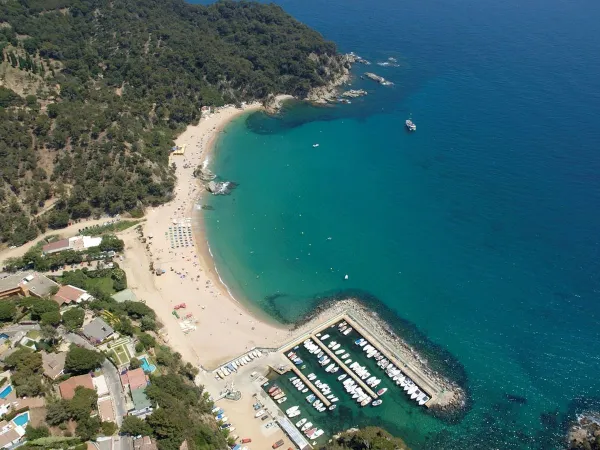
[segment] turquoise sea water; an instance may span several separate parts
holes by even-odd
[[[321,299],[351,293],[368,300],[426,352],[433,362],[443,366],[467,387],[471,399],[467,413],[456,423],[447,423],[403,402],[374,420],[407,440],[415,448],[560,448],[565,425],[574,413],[600,404],[600,282],[599,278],[600,182],[600,78],[600,36],[595,29],[600,13],[599,2],[452,0],[425,0],[409,4],[389,0],[328,2],[280,0],[284,9],[336,42],[342,51],[354,51],[374,62],[396,57],[401,67],[356,66],[356,76],[369,69],[391,80],[396,86],[387,88],[357,78],[354,86],[369,89],[370,95],[347,106],[320,109],[298,104],[273,119],[259,113],[237,119],[219,139],[212,169],[224,178],[240,184],[231,196],[211,198],[214,211],[205,212],[206,231],[221,275],[237,297],[245,299],[279,320],[294,321],[311,311]],[[411,114],[419,129],[415,134],[406,133],[402,122]]]

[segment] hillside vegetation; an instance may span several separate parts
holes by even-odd
[[[174,138],[186,125],[198,121],[202,105],[219,105],[266,98],[275,92],[304,96],[311,88],[326,85],[343,71],[342,59],[336,56],[335,45],[287,14],[277,5],[224,1],[208,6],[188,4],[181,0],[5,0],[0,3],[0,160],[0,213],[4,220],[0,222],[0,243],[21,244],[48,228],[60,228],[75,220],[102,213],[117,214],[128,212],[139,217],[145,205],[156,205],[169,200],[174,184],[173,170],[168,165],[168,154]]]
[[[362,429],[349,430],[333,438],[331,442],[320,448],[320,450],[409,450],[409,448],[402,439],[393,436],[386,431],[378,427],[366,427]]]

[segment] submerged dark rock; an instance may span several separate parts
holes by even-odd
[[[527,402],[527,398],[520,396],[506,393],[505,396],[505,397],[509,402],[513,403],[522,404],[526,404]]]

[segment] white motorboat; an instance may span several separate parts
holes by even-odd
[[[302,419],[296,423],[296,427],[300,428],[306,423],[308,419],[306,418],[304,418]]]

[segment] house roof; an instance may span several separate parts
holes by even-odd
[[[3,448],[7,446],[13,442],[20,439],[21,437],[19,433],[13,428],[10,428],[7,432],[0,435],[0,448]]]
[[[129,371],[122,375],[122,384],[128,384],[132,391],[139,388],[147,386],[148,381],[148,377],[141,367],[136,369]]]
[[[137,301],[137,297],[131,289],[126,289],[112,295],[112,297],[115,301],[119,302],[132,301]]]
[[[96,318],[82,328],[85,335],[89,338],[100,342],[104,340],[114,333],[114,331],[105,321],[100,318]]]
[[[50,378],[54,379],[60,375],[64,369],[67,352],[53,353],[47,353],[42,351],[42,361],[44,374]]]
[[[58,292],[54,295],[53,299],[60,305],[69,304],[73,302],[77,302],[87,291],[84,290],[71,285],[64,285],[59,288]]]
[[[95,377],[92,380],[96,390],[99,397],[101,397],[108,394],[109,392],[105,376],[103,375],[99,375],[101,376]]]
[[[113,401],[111,397],[105,397],[105,398],[98,400],[98,409],[101,421],[107,421],[116,422]]]
[[[81,386],[93,390],[94,386],[92,378],[89,374],[84,374],[86,375],[81,375],[72,377],[65,381],[59,384],[59,388],[62,399],[72,399],[75,394],[76,387]]]
[[[44,253],[53,252],[64,250],[69,248],[70,246],[69,239],[63,239],[47,244],[42,247],[42,250]]]
[[[131,390],[131,396],[136,410],[140,410],[151,407],[151,402],[148,398],[145,393],[145,387]]]
[[[51,290],[55,286],[59,285],[42,274],[32,271],[13,273],[0,273],[0,295],[4,292],[11,291],[19,288],[26,289],[33,295],[40,297],[44,297],[50,294]]]
[[[155,441],[153,440],[148,436],[144,436],[133,440],[133,444],[134,450],[157,450],[157,445]]]

